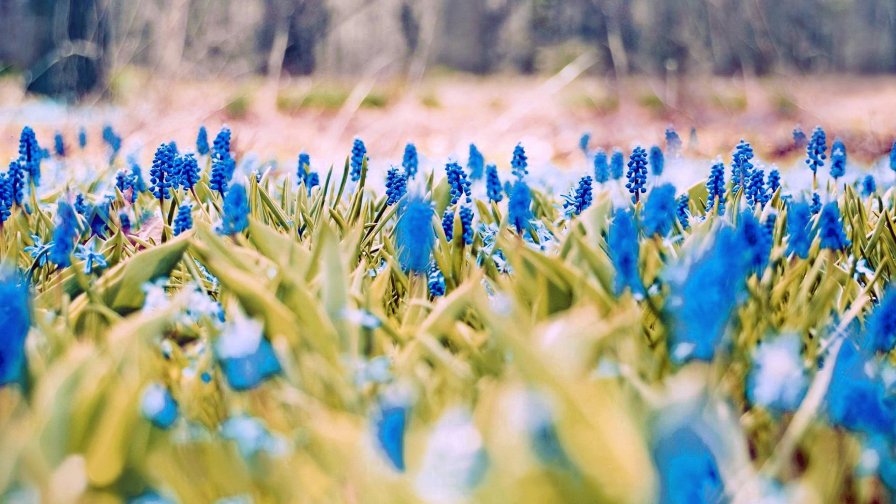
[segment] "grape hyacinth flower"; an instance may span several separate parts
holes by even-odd
[[[197,153],[200,155],[207,155],[210,151],[208,140],[208,133],[206,128],[203,124],[199,129],[197,134],[196,145]]]
[[[821,211],[822,207],[820,197],[817,193],[813,193],[811,198],[811,202],[810,209],[812,214],[815,215]]]
[[[180,205],[174,222],[174,235],[178,236],[188,230],[192,229],[193,225],[192,212],[192,205],[185,203]]]
[[[305,181],[309,196],[313,188],[320,185],[319,173],[313,171],[308,174],[308,175]]]
[[[840,251],[845,249],[850,246],[850,242],[847,238],[844,232],[839,209],[836,202],[831,202],[824,205],[819,218],[819,233],[821,240],[821,248]]]
[[[659,475],[659,504],[707,504],[725,502],[726,491],[719,466],[715,455],[701,436],[701,428],[685,423],[658,436],[652,447],[652,456]]]
[[[459,200],[461,196],[465,196],[466,203],[471,203],[471,184],[466,174],[461,166],[455,162],[451,161],[446,164],[446,174],[448,183],[450,187],[450,204],[455,204]]]
[[[376,439],[380,448],[394,468],[400,472],[405,472],[404,449],[404,439],[408,413],[407,408],[402,405],[380,405],[373,417]]]
[[[857,432],[872,434],[890,435],[896,419],[896,406],[888,393],[876,365],[856,345],[850,338],[843,341],[835,362],[831,380],[825,398],[825,407],[828,418],[832,424]]]
[[[359,138],[354,138],[350,159],[350,176],[352,182],[357,182],[361,179],[362,169],[366,156],[367,150],[363,141]]]
[[[7,174],[7,181],[9,189],[9,194],[11,195],[13,203],[17,205],[22,205],[24,199],[25,177],[25,170],[22,164],[17,159],[10,162]]]
[[[890,169],[896,172],[896,141],[894,141],[893,145],[890,151],[889,158],[889,165]]]
[[[624,173],[625,162],[624,155],[619,149],[614,149],[611,156],[610,161],[610,171],[612,179],[617,180],[622,178]]]
[[[297,168],[297,184],[307,183],[307,177],[310,170],[310,156],[307,152],[302,152],[298,155]]]
[[[61,132],[56,131],[54,135],[54,151],[57,157],[62,157],[63,159],[66,155],[66,150],[63,136]]]
[[[114,161],[121,149],[122,139],[114,130],[111,125],[104,125],[102,132],[102,137],[104,141],[110,149],[110,161]]]
[[[682,141],[680,137],[673,127],[670,126],[665,129],[665,143],[667,151],[674,157],[680,156],[682,148]]]
[[[131,230],[131,223],[130,218],[127,213],[121,212],[119,215],[119,220],[121,232],[124,234],[130,234]]]
[[[233,235],[244,232],[248,225],[249,205],[246,190],[243,184],[238,183],[233,185],[227,193],[224,199],[222,221],[219,232],[224,235]]]
[[[419,162],[418,157],[418,153],[416,147],[413,143],[408,143],[405,147],[403,157],[402,164],[403,170],[404,168],[406,178],[411,179],[415,178],[418,170],[418,166]]]
[[[124,170],[120,170],[116,173],[115,180],[115,187],[123,194],[133,187],[133,183],[128,173]]]
[[[662,150],[657,146],[651,146],[649,153],[649,163],[651,171],[654,176],[659,176],[662,174],[664,167],[664,156]]]
[[[477,180],[481,179],[484,173],[484,163],[485,165],[484,157],[475,144],[471,143],[469,147],[469,153],[467,167],[470,171],[470,178],[473,180]]]
[[[232,133],[229,127],[228,128],[225,124],[219,132],[213,142],[212,149],[212,155],[214,159],[221,160],[225,160],[231,158],[231,149]]]
[[[528,163],[524,148],[519,142],[514,149],[511,163],[512,173],[518,180],[522,180],[528,173],[527,169]]]
[[[683,194],[677,199],[676,216],[683,229],[686,230],[690,228],[689,219],[690,215],[689,208],[689,194]]]
[[[787,230],[788,238],[787,254],[792,253],[803,259],[807,258],[814,236],[811,225],[811,212],[809,204],[802,202],[791,202],[788,207],[787,218]]]
[[[800,126],[798,126],[793,130],[792,135],[793,140],[795,148],[802,148],[808,145],[808,140],[807,136]]]
[[[177,174],[177,181],[181,187],[192,192],[196,183],[200,181],[200,171],[197,160],[191,152],[177,157],[175,163],[176,167],[175,171]]]
[[[40,169],[41,162],[44,156],[43,152],[38,143],[34,131],[29,126],[25,126],[21,133],[19,143],[19,163],[24,169],[35,186],[39,186],[41,173]]]
[[[817,169],[823,166],[826,158],[826,138],[825,133],[819,125],[814,130],[810,141],[807,146],[807,158],[805,162],[812,171],[814,180],[817,173]]]
[[[742,188],[746,189],[751,181],[751,171],[753,167],[751,161],[754,157],[754,153],[751,145],[742,138],[736,147],[732,157],[732,177],[731,175],[732,186],[731,193],[735,194]]]
[[[757,205],[764,206],[768,198],[765,188],[764,179],[764,171],[761,169],[755,169],[750,175],[750,180],[746,188],[746,199],[749,206],[753,206]]]
[[[140,192],[141,193],[147,191],[148,189],[142,174],[142,171],[136,159],[131,156],[128,161],[130,165],[131,171],[131,176],[132,184],[136,192]]]
[[[865,176],[862,180],[861,185],[861,191],[862,195],[866,197],[870,196],[876,192],[876,184],[875,180],[873,176],[869,174]]]
[[[740,245],[745,263],[748,268],[759,276],[761,276],[768,262],[772,246],[772,240],[767,231],[761,224],[752,211],[746,210],[739,215],[737,229],[737,233],[740,240]]]
[[[0,270],[0,325],[3,329],[0,339],[0,387],[18,382],[23,378],[26,371],[25,341],[31,324],[31,298],[27,282],[17,271],[4,268]]]
[[[167,430],[173,425],[179,415],[179,411],[177,403],[165,386],[159,383],[151,383],[144,389],[141,400],[141,414],[155,426],[161,429]]]
[[[171,199],[170,189],[176,180],[172,180],[173,170],[174,172],[175,156],[168,144],[163,143],[158,148],[155,154],[150,173],[150,180],[151,184],[150,189],[154,196],[162,202],[167,199]]]
[[[461,206],[459,210],[459,214],[461,225],[463,242],[467,245],[472,244],[474,231],[473,226],[473,221],[474,215],[471,207]]]
[[[645,294],[639,271],[639,248],[638,235],[633,214],[630,210],[618,209],[614,214],[609,230],[607,240],[610,258],[616,270],[615,283],[615,291],[617,296],[621,295],[628,288],[636,298]]]
[[[450,207],[445,209],[443,214],[441,223],[444,233],[446,237],[446,240],[450,242],[453,238],[454,220],[455,214],[454,210]]]
[[[486,186],[488,199],[496,203],[502,201],[503,197],[503,192],[496,165],[490,163],[486,168]]]
[[[79,193],[76,197],[73,205],[74,209],[78,214],[86,217],[87,212],[89,211],[90,207],[86,202],[84,194]]]
[[[399,172],[397,168],[394,167],[389,169],[385,180],[387,200],[386,205],[392,205],[398,202],[407,192],[407,182],[405,176]]]
[[[430,267],[428,275],[428,289],[431,297],[436,297],[444,296],[446,289],[445,278],[437,264],[433,261]]]
[[[584,132],[580,138],[579,143],[579,147],[582,152],[587,156],[589,153],[589,146],[591,138],[590,132]]]
[[[516,230],[518,234],[521,234],[524,228],[528,226],[529,221],[532,217],[531,208],[531,194],[528,185],[520,179],[513,185],[508,204],[508,216],[509,222]]]
[[[847,152],[845,146],[841,139],[836,139],[832,145],[831,150],[831,162],[830,175],[835,181],[845,174],[847,159]]]
[[[79,233],[77,229],[78,225],[77,218],[70,204],[60,200],[57,207],[56,222],[56,226],[53,233],[53,243],[49,253],[49,260],[61,268],[68,267],[71,263],[71,255],[74,249]]]
[[[644,234],[648,237],[658,235],[665,238],[673,228],[676,211],[675,188],[672,184],[665,184],[655,188],[651,191],[645,204],[642,216]]]
[[[866,325],[866,336],[865,343],[871,351],[887,353],[891,351],[896,345],[896,288],[891,284],[881,298],[880,303],[874,310],[868,318]]]
[[[787,334],[759,344],[754,352],[752,366],[747,378],[746,396],[751,404],[761,406],[775,413],[794,412],[801,403],[808,389],[808,379],[800,352],[802,344],[799,336],[795,334]]]
[[[768,175],[767,181],[769,196],[769,198],[776,193],[781,186],[781,180],[779,171],[776,169],[772,169]]]
[[[270,341],[264,336],[264,326],[262,322],[246,316],[241,310],[237,308],[232,318],[226,322],[214,346],[214,351],[228,384],[235,390],[242,391],[254,389],[266,380],[280,373],[281,367]]]
[[[432,204],[421,196],[412,196],[399,207],[399,217],[396,227],[396,246],[399,262],[405,271],[416,273],[423,273],[427,272],[430,262],[431,253],[435,242],[435,235],[432,223]]]
[[[231,156],[222,159],[217,157],[217,155],[213,155],[212,160],[212,166],[209,185],[212,190],[216,191],[223,196],[227,192],[230,180],[235,167],[235,162]]]
[[[565,196],[564,208],[572,215],[579,215],[592,204],[592,181],[591,177],[587,175],[581,178],[573,194]]]
[[[633,151],[627,164],[628,168],[626,175],[628,181],[625,186],[632,195],[632,200],[635,204],[639,202],[641,194],[646,192],[647,168],[647,155],[645,150],[638,145]]]
[[[13,204],[13,199],[8,176],[4,173],[0,173],[0,229],[11,215],[11,208]]]
[[[84,262],[84,272],[86,275],[90,275],[95,271],[100,271],[104,269],[108,266],[107,260],[102,252],[98,252],[95,247],[95,243],[91,242],[90,246],[78,245],[74,257]]]
[[[724,215],[726,200],[725,195],[724,164],[720,161],[712,166],[706,185],[708,193],[708,200],[706,204],[706,212],[709,213],[713,208],[717,208],[718,215]]]
[[[610,175],[609,165],[606,152],[601,149],[599,149],[594,156],[593,164],[595,177],[594,180],[600,183],[608,182]]]
[[[78,135],[78,144],[80,149],[82,150],[86,147],[87,143],[87,135],[86,130],[83,126],[79,128]]]

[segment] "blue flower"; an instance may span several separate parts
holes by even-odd
[[[718,207],[719,215],[725,215],[725,165],[720,162],[713,165],[709,172],[709,178],[706,179],[706,190],[709,194],[707,198],[706,207],[706,212],[709,213],[714,207]]]
[[[56,226],[53,233],[53,243],[49,255],[49,260],[60,267],[68,267],[71,263],[70,257],[73,251],[79,234],[77,230],[78,225],[75,213],[69,204],[60,200],[58,204],[56,218]]]
[[[450,203],[454,204],[459,200],[461,196],[465,196],[466,202],[471,203],[471,184],[466,175],[463,169],[458,163],[451,161],[446,164],[446,170],[447,180],[450,187],[450,194],[451,196]]]
[[[240,391],[254,389],[264,381],[281,372],[281,367],[271,344],[264,334],[262,322],[245,316],[241,311],[237,309],[232,320],[226,322],[224,327],[214,346],[215,353],[227,381],[231,388]]]
[[[427,271],[429,266],[431,253],[435,242],[435,234],[432,225],[432,218],[433,210],[430,202],[419,196],[412,196],[399,206],[399,218],[396,227],[396,245],[399,262],[406,271],[417,273],[423,273]]]
[[[302,152],[298,155],[297,170],[297,184],[307,183],[307,177],[310,170],[310,156],[307,152]]]
[[[866,342],[873,351],[888,352],[896,345],[896,287],[890,286],[882,297],[880,303],[868,318],[866,326]]]
[[[19,162],[24,169],[28,174],[30,179],[36,186],[40,186],[40,165],[43,158],[43,152],[37,141],[35,133],[29,126],[25,126],[21,133],[19,143]]]
[[[235,160],[229,155],[222,159],[213,154],[212,161],[212,166],[209,185],[211,189],[218,192],[223,195],[227,192],[229,183],[233,172],[235,168]]]
[[[90,275],[95,271],[100,271],[104,269],[108,266],[107,260],[102,252],[98,252],[95,248],[95,243],[91,242],[90,246],[78,245],[74,257],[80,260],[84,261],[84,273]]]
[[[732,177],[731,175],[732,186],[731,193],[735,195],[742,187],[746,188],[751,181],[751,171],[753,167],[751,161],[754,157],[754,153],[751,145],[742,138],[736,147],[732,157]]]
[[[579,215],[592,204],[592,181],[591,177],[587,175],[581,178],[573,194],[565,196],[564,208],[566,208],[568,213],[575,215]]]
[[[630,210],[620,210],[615,211],[609,230],[607,240],[610,258],[616,270],[615,283],[615,293],[620,296],[628,287],[634,295],[643,295],[644,290],[639,271],[639,242],[634,217]]]
[[[820,248],[839,251],[845,249],[850,246],[850,242],[847,238],[844,232],[839,209],[836,202],[831,202],[824,205],[819,218],[819,235],[821,239]]]
[[[752,271],[761,276],[768,262],[769,257],[772,245],[771,237],[767,231],[751,211],[745,210],[739,216],[737,228],[737,234],[741,241],[740,248],[743,252],[743,256],[746,266]]]
[[[812,214],[815,215],[821,211],[822,207],[820,197],[817,193],[813,193],[811,198],[811,202],[810,209]]]
[[[811,139],[807,145],[807,156],[806,163],[813,173],[816,173],[818,168],[824,165],[824,161],[826,158],[826,138],[825,133],[821,127],[817,126],[813,132]]]
[[[132,188],[133,183],[128,173],[124,170],[120,170],[116,173],[115,180],[115,186],[123,195],[127,191]]]
[[[625,162],[623,153],[618,149],[614,149],[611,156],[610,163],[610,171],[612,179],[617,180],[622,178],[624,172]]]
[[[652,444],[652,456],[659,475],[660,496],[658,503],[663,504],[710,504],[725,502],[725,486],[715,456],[695,426],[684,424],[679,427],[658,437]]]
[[[160,200],[170,199],[170,189],[177,178],[172,177],[175,167],[175,155],[168,144],[163,143],[158,148],[155,154],[150,172],[151,191],[155,197]]]
[[[18,159],[10,162],[7,177],[7,182],[9,185],[9,192],[12,198],[12,201],[17,205],[22,205],[24,199],[25,177],[25,169]]]
[[[847,152],[845,146],[841,139],[836,139],[832,145],[831,150],[831,164],[830,173],[831,177],[835,179],[835,181],[845,174],[847,159]]]
[[[192,212],[192,206],[184,202],[178,209],[177,215],[174,222],[174,235],[177,236],[188,230],[192,229],[193,225]]]
[[[360,180],[363,166],[367,151],[365,144],[360,138],[354,138],[350,159],[350,176],[352,181],[356,182]]]
[[[60,131],[56,131],[54,135],[54,151],[57,157],[66,157],[66,150],[63,136]]]
[[[638,145],[633,151],[627,164],[628,168],[626,175],[628,180],[626,187],[632,196],[632,201],[636,204],[639,200],[641,194],[646,192],[647,168],[647,158],[646,151]]]
[[[200,171],[197,160],[191,152],[182,156],[178,156],[175,163],[176,165],[177,181],[182,188],[189,190],[193,190],[194,185],[200,181]]]
[[[834,424],[850,430],[870,434],[891,435],[896,418],[896,406],[892,397],[887,394],[885,385],[881,379],[878,368],[874,361],[870,360],[859,350],[851,339],[844,339],[835,362],[832,376],[825,399],[825,407],[829,420]]]
[[[876,184],[875,180],[873,176],[869,174],[865,176],[862,180],[861,185],[861,189],[862,195],[866,197],[870,196],[876,192]]]
[[[646,236],[660,235],[662,237],[667,236],[671,230],[674,222],[676,209],[675,192],[675,187],[669,183],[653,188],[645,204],[642,217],[643,225],[643,229]]]
[[[223,126],[217,135],[213,142],[212,153],[213,158],[219,160],[224,160],[232,157],[230,152],[231,150],[231,143],[232,133],[228,126]]]
[[[497,203],[503,200],[503,192],[496,165],[490,163],[486,168],[486,182],[487,196],[489,200]]]
[[[238,183],[233,185],[227,193],[224,199],[222,221],[219,233],[226,235],[231,235],[242,233],[248,226],[249,205],[245,187]]]
[[[470,171],[470,178],[473,180],[477,180],[481,179],[484,173],[484,157],[475,144],[471,143],[469,147],[469,154],[467,167]]]
[[[200,155],[207,155],[210,151],[208,140],[208,135],[207,130],[203,124],[199,129],[197,135],[196,143],[197,153]]]
[[[24,344],[31,324],[31,313],[30,294],[27,284],[18,272],[3,268],[0,272],[0,325],[3,329],[0,333],[0,387],[20,380],[25,372],[26,360]]]
[[[439,297],[444,295],[446,291],[446,285],[444,276],[436,263],[433,261],[429,268],[428,277],[428,288],[429,292],[432,297]]]
[[[320,185],[319,173],[313,171],[308,174],[305,182],[308,190],[308,193],[310,196],[312,188]]]
[[[110,148],[110,161],[114,161],[121,149],[122,139],[114,130],[111,125],[104,125],[102,132],[102,137],[104,141]]]
[[[522,233],[523,229],[527,227],[530,219],[532,218],[531,208],[531,194],[528,185],[520,179],[513,185],[508,204],[508,215],[509,223],[516,229],[517,233]]]
[[[442,227],[447,240],[450,241],[453,239],[453,232],[455,212],[451,207],[445,208],[442,218]]]
[[[8,175],[0,172],[0,226],[8,219],[11,214],[11,208],[14,203],[10,185],[10,181]]]
[[[141,412],[144,417],[157,427],[167,430],[173,425],[179,414],[178,404],[164,385],[157,383],[151,383],[144,389],[141,400]]]
[[[417,173],[419,161],[418,158],[418,153],[416,147],[413,143],[408,143],[405,147],[403,157],[402,164],[406,177],[410,179],[413,179]]]
[[[135,159],[131,158],[129,162],[131,169],[131,176],[132,184],[136,192],[145,192],[148,188],[143,178],[142,171],[139,165]]]
[[[664,156],[662,150],[657,146],[651,146],[649,154],[649,164],[651,168],[651,171],[654,176],[658,176],[662,174],[664,167]]]
[[[787,254],[792,253],[803,259],[807,258],[814,236],[810,222],[811,218],[811,211],[809,205],[804,202],[791,202],[788,207],[787,215],[787,230],[788,238]]]
[[[128,214],[121,212],[119,215],[119,220],[120,226],[122,233],[129,234],[131,229],[131,223]]]
[[[763,207],[769,198],[769,197],[765,189],[764,180],[764,171],[761,169],[755,169],[750,175],[750,181],[747,185],[746,192],[746,198],[749,206],[753,206],[757,204]]]
[[[682,146],[682,140],[673,127],[670,126],[665,129],[665,142],[667,151],[673,156],[679,156],[681,152]]]
[[[776,193],[781,186],[781,180],[779,171],[777,169],[773,169],[768,173],[767,183],[768,187],[769,199]]]
[[[608,182],[610,176],[609,165],[606,152],[600,149],[594,155],[593,163],[595,178],[593,179],[600,183]]]
[[[403,406],[380,406],[374,415],[373,422],[374,422],[376,439],[380,447],[395,469],[401,472],[405,472],[404,449],[404,439],[408,413],[407,408]]]
[[[245,459],[251,459],[260,453],[282,453],[282,440],[271,434],[261,420],[245,415],[238,415],[229,418],[222,423],[220,429],[221,436],[225,439],[235,442],[240,455]],[[222,499],[215,502],[215,504],[247,504],[241,501],[227,503]]]
[[[752,366],[748,375],[746,393],[750,404],[761,406],[777,413],[794,412],[803,400],[808,388],[808,378],[800,353],[802,344],[799,336],[795,334],[789,334],[761,342],[757,347],[754,353]]]
[[[462,237],[465,244],[468,245],[472,244],[474,231],[473,226],[473,219],[474,215],[471,207],[461,206],[459,210],[459,215],[462,228]]]
[[[680,196],[677,200],[676,215],[683,229],[687,230],[690,226],[689,221],[690,212],[689,211],[689,195],[685,193]]]
[[[894,141],[893,145],[890,151],[889,158],[889,165],[891,170],[896,171],[896,141]]]
[[[528,164],[526,155],[524,149],[519,142],[515,147],[513,153],[512,162],[511,160],[512,173],[518,180],[522,180],[528,173],[527,168]]]
[[[589,146],[591,138],[591,134],[588,132],[584,132],[580,138],[579,143],[579,147],[582,152],[587,156],[589,152]]]
[[[808,139],[805,133],[800,127],[796,127],[792,132],[792,136],[794,144],[798,148],[805,147],[808,143]]]
[[[682,363],[692,359],[711,361],[720,345],[725,339],[725,332],[731,317],[745,287],[746,262],[745,255],[735,253],[744,246],[735,229],[724,225],[717,233],[711,246],[687,268],[672,270],[669,281],[671,291],[664,308],[670,333],[667,341],[671,358],[674,362]]]
[[[86,130],[83,126],[79,128],[78,135],[78,142],[79,146],[82,150],[86,147],[87,141],[87,135]]]
[[[386,204],[388,205],[392,205],[398,202],[407,192],[407,181],[404,174],[399,173],[398,169],[393,167],[387,173],[385,182],[387,199]]]

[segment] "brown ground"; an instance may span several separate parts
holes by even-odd
[[[456,75],[429,78],[416,85],[376,82],[346,83],[298,78],[282,82],[277,89],[262,82],[164,83],[130,75],[116,81],[113,102],[92,100],[88,106],[66,108],[21,95],[15,80],[0,81],[0,156],[12,156],[19,129],[27,122],[37,129],[41,142],[50,146],[52,130],[61,128],[72,144],[77,125],[87,124],[95,147],[102,123],[109,122],[126,135],[125,150],[136,144],[151,146],[171,139],[192,146],[198,124],[205,123],[213,135],[222,122],[230,124],[237,138],[237,149],[290,159],[303,148],[329,162],[344,158],[356,134],[366,141],[372,159],[398,162],[405,141],[415,141],[421,153],[437,159],[453,154],[466,159],[466,144],[474,140],[489,159],[506,165],[515,142],[522,141],[533,159],[551,160],[560,165],[582,161],[576,147],[582,131],[591,131],[594,145],[629,148],[636,143],[661,143],[665,126],[673,124],[687,145],[690,127],[697,129],[697,154],[711,157],[727,153],[742,136],[752,142],[759,154],[767,158],[787,156],[793,127],[800,123],[808,135],[817,123],[827,130],[830,143],[836,135],[845,139],[853,160],[868,160],[887,153],[896,135],[896,77],[785,77],[757,80],[714,78],[693,78],[684,83],[633,77],[617,84],[588,76],[570,80],[503,76],[484,78]],[[335,89],[350,96],[344,105],[297,106],[307,93],[318,94]],[[368,93],[381,104],[358,104]]]

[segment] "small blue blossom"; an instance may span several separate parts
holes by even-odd
[[[825,131],[819,126],[813,131],[811,139],[807,145],[807,158],[805,161],[809,168],[812,170],[813,174],[816,173],[818,168],[823,166],[826,158],[826,149],[827,151]]]
[[[742,138],[736,147],[732,156],[732,174],[731,178],[732,186],[731,193],[735,194],[743,187],[745,190],[751,181],[751,176],[753,165],[750,161],[754,158],[754,153],[751,145]]]
[[[794,144],[797,148],[802,148],[808,145],[808,138],[804,131],[798,126],[793,130],[792,135],[793,140]]]
[[[157,427],[165,430],[170,429],[178,417],[179,413],[178,405],[169,391],[164,385],[157,383],[151,383],[144,389],[141,400],[141,412],[144,417]]]
[[[386,204],[391,205],[395,204],[407,193],[407,181],[404,174],[400,173],[397,168],[389,168],[385,182],[387,199]]]
[[[61,132],[56,131],[54,135],[54,151],[57,157],[66,157],[66,150],[63,136]]]
[[[716,457],[708,445],[701,437],[699,428],[685,424],[664,434],[653,442],[652,455],[659,477],[659,504],[709,504],[725,502],[725,487]]]
[[[810,222],[811,218],[811,211],[809,205],[804,202],[791,202],[788,207],[787,218],[787,230],[788,238],[787,254],[792,253],[803,259],[807,258],[814,236]]]
[[[611,156],[610,163],[610,170],[611,176],[613,180],[617,180],[622,178],[625,170],[625,163],[624,154],[618,149],[614,149]]]
[[[399,206],[399,218],[396,227],[396,245],[399,262],[406,271],[417,273],[423,273],[428,270],[432,249],[435,243],[435,235],[432,223],[433,212],[431,203],[419,196],[412,196]]]
[[[645,204],[642,216],[644,235],[649,236],[657,235],[664,237],[668,235],[673,226],[676,212],[675,187],[671,184],[665,184],[654,188],[651,192]]]
[[[880,303],[874,310],[868,318],[866,326],[866,341],[871,350],[881,352],[890,352],[896,345],[896,287],[890,286],[882,297]]]
[[[114,161],[120,151],[122,143],[122,139],[114,130],[111,125],[104,125],[102,132],[102,138],[110,150],[110,161]]]
[[[226,235],[231,235],[242,233],[248,226],[249,205],[246,190],[244,185],[238,183],[233,185],[227,193],[224,199],[222,221],[219,233]]]
[[[174,171],[175,155],[168,144],[163,143],[158,148],[155,154],[150,173],[151,191],[155,197],[160,200],[170,199],[170,189],[176,180],[172,180],[172,176]]]
[[[483,155],[479,150],[476,145],[471,143],[469,147],[469,155],[467,165],[467,167],[470,171],[470,178],[473,180],[477,180],[481,179],[484,173],[485,160]]]
[[[769,198],[765,188],[764,177],[764,170],[760,169],[755,169],[750,175],[750,180],[746,188],[746,199],[749,206],[759,205],[760,207],[764,206]]]
[[[876,192],[876,183],[873,175],[868,174],[862,179],[861,186],[861,191],[862,195],[866,197],[870,196]]]
[[[87,135],[86,130],[83,126],[79,128],[78,135],[78,144],[80,149],[82,150],[86,147],[87,141]]]
[[[140,166],[135,158],[129,158],[128,162],[130,163],[132,185],[136,192],[144,192],[148,190],[148,188],[144,180]]]
[[[640,277],[639,268],[639,248],[638,235],[633,214],[628,210],[619,210],[615,211],[609,230],[607,241],[610,258],[616,270],[615,283],[615,293],[620,296],[627,288],[631,290],[632,294],[638,296],[644,293],[643,283]]]
[[[811,199],[810,209],[812,214],[815,215],[821,212],[822,206],[821,202],[820,197],[817,193],[813,193]]]
[[[489,200],[497,203],[503,200],[503,192],[496,165],[490,163],[486,168],[486,184],[487,196]]]
[[[306,152],[302,152],[298,155],[297,168],[297,184],[307,183],[307,177],[310,170],[310,155]]]
[[[195,185],[200,179],[200,171],[197,160],[192,153],[176,157],[176,167],[175,171],[177,174],[177,181],[182,188],[192,191]]]
[[[228,156],[222,159],[215,155],[212,156],[212,166],[209,185],[211,189],[223,195],[227,192],[230,180],[235,167],[235,161],[232,157]]]
[[[657,146],[651,146],[649,153],[649,164],[651,169],[651,173],[655,176],[659,176],[662,174],[665,164],[663,151]]]
[[[673,127],[672,126],[665,128],[665,144],[667,150],[672,156],[677,157],[681,154],[682,146],[682,141],[680,137]]]
[[[564,203],[564,208],[567,209],[568,214],[579,215],[592,204],[592,181],[591,177],[587,175],[581,178],[573,194],[564,196],[566,200]]]
[[[354,138],[350,159],[350,176],[352,181],[356,182],[360,180],[362,172],[362,167],[366,158],[367,149],[363,141],[359,138]]]
[[[845,173],[847,161],[847,151],[844,143],[840,139],[836,139],[832,145],[831,150],[831,162],[830,175],[835,181],[844,175]]]
[[[2,269],[0,273],[0,325],[3,329],[0,333],[0,387],[19,381],[23,378],[26,368],[25,342],[31,323],[31,299],[27,283],[17,271]]]
[[[208,134],[207,130],[203,124],[199,129],[197,134],[196,145],[197,153],[200,155],[207,155],[210,151],[208,140]]]
[[[518,233],[522,233],[523,229],[527,227],[529,221],[532,217],[531,208],[531,194],[528,185],[520,179],[513,186],[510,196],[508,206],[508,217],[510,225],[514,227]]]
[[[318,172],[311,171],[308,175],[305,181],[309,196],[311,194],[312,188],[316,187],[320,185],[320,180]]]
[[[49,260],[60,267],[68,267],[71,263],[70,257],[73,251],[79,234],[77,229],[78,225],[77,218],[71,206],[67,203],[60,200],[57,207],[56,222],[56,226],[53,233],[53,240],[49,256]]]
[[[638,146],[633,151],[627,164],[628,168],[626,175],[628,181],[625,186],[632,195],[632,202],[637,203],[640,199],[640,195],[646,192],[647,168],[647,155],[644,149]]]
[[[767,183],[768,187],[769,199],[776,193],[781,186],[781,179],[779,171],[777,169],[773,169],[768,173]]]
[[[180,205],[174,222],[174,235],[178,236],[188,230],[192,229],[193,225],[192,212],[192,205],[185,203]]]
[[[518,180],[522,180],[528,173],[527,169],[528,165],[527,157],[524,148],[519,142],[514,149],[511,163],[512,173]]]
[[[409,143],[405,146],[402,163],[405,174],[408,179],[414,179],[417,173],[419,162],[417,148],[413,143]]]
[[[230,128],[224,125],[217,135],[213,142],[212,151],[212,155],[214,159],[221,160],[232,158],[231,153],[231,144],[232,134]]]
[[[834,365],[833,373],[825,398],[825,409],[831,423],[853,431],[869,434],[891,435],[896,418],[896,405],[893,398],[887,394],[885,385],[881,379],[878,368],[855,344],[851,339],[847,338],[842,343]]]
[[[428,275],[428,289],[431,297],[436,297],[444,296],[446,289],[445,278],[437,264],[433,261],[430,267]]]
[[[823,206],[818,224],[819,228],[818,234],[821,240],[820,244],[822,249],[826,249],[839,251],[848,248],[851,242],[847,238],[844,232],[839,209],[836,202],[830,202]]]
[[[890,151],[889,158],[889,166],[891,170],[896,171],[896,141],[894,141],[893,145]]]
[[[795,334],[787,334],[759,344],[754,354],[752,366],[747,378],[747,398],[751,404],[761,406],[777,413],[794,412],[803,400],[808,388],[808,378],[800,353],[802,344],[799,336]]]
[[[606,152],[600,149],[595,153],[593,162],[594,172],[594,180],[600,183],[608,182],[610,176],[609,165]]]
[[[590,132],[584,132],[580,138],[579,143],[579,147],[582,152],[587,156],[589,153],[589,146],[591,138]]]
[[[281,367],[271,344],[264,334],[262,322],[246,316],[240,310],[236,310],[232,319],[226,322],[214,346],[215,354],[221,366],[224,375],[231,388],[240,391],[254,389],[264,381],[281,372]]]
[[[10,185],[10,181],[8,175],[4,173],[0,173],[0,227],[11,216],[11,209],[14,201]]]
[[[740,246],[747,267],[758,275],[761,276],[768,262],[769,257],[772,245],[772,240],[767,231],[751,211],[745,210],[739,216],[737,228],[737,234],[741,241]]]
[[[719,215],[724,215],[726,202],[725,193],[724,168],[724,163],[718,162],[712,166],[706,185],[708,193],[708,200],[706,204],[706,211],[709,212],[715,207]]]
[[[24,169],[35,186],[40,186],[41,168],[41,162],[44,157],[43,152],[37,141],[35,133],[29,126],[25,126],[21,133],[19,141],[19,163]]]
[[[9,189],[9,193],[12,197],[12,201],[17,205],[22,205],[24,199],[25,177],[25,169],[18,159],[10,162],[7,174],[7,181]]]
[[[453,238],[453,234],[455,211],[450,207],[445,210],[443,214],[441,224],[447,241],[451,241]]]
[[[473,226],[473,219],[474,215],[472,209],[466,206],[461,206],[459,210],[459,216],[462,228],[462,237],[465,244],[468,245],[472,244],[474,231]]]
[[[373,416],[376,440],[393,467],[400,472],[405,472],[404,449],[404,439],[408,413],[407,407],[401,405],[381,405]]]
[[[74,253],[74,257],[80,260],[84,261],[84,273],[90,275],[95,271],[100,271],[104,269],[108,266],[107,260],[102,252],[98,252],[95,248],[95,243],[91,242],[90,246],[78,245],[76,252]]]
[[[463,169],[458,163],[451,161],[446,164],[446,174],[451,196],[450,202],[453,206],[463,195],[467,203],[471,203],[471,184],[466,174]]]
[[[689,219],[690,215],[689,208],[689,195],[685,193],[680,196],[677,200],[676,212],[676,216],[683,229],[686,230],[690,228],[690,224]]]

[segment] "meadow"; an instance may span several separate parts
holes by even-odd
[[[195,142],[161,143],[146,157],[126,152],[113,125],[42,138],[24,126],[13,158],[0,180],[0,501],[65,503],[470,502],[888,502],[896,488],[896,289],[896,147],[870,162],[851,160],[847,144],[817,128],[778,140],[798,159],[781,171],[760,161],[747,139],[730,138],[731,150],[714,159],[694,154],[688,140],[669,127],[660,143],[621,150],[584,134],[574,149],[582,161],[569,169],[530,165],[522,142],[500,159],[489,159],[473,144],[462,160],[429,158],[409,142],[401,159],[372,163],[361,137],[334,156],[346,161],[330,166],[299,152],[291,163],[268,161],[232,149],[233,131],[196,126]]]

